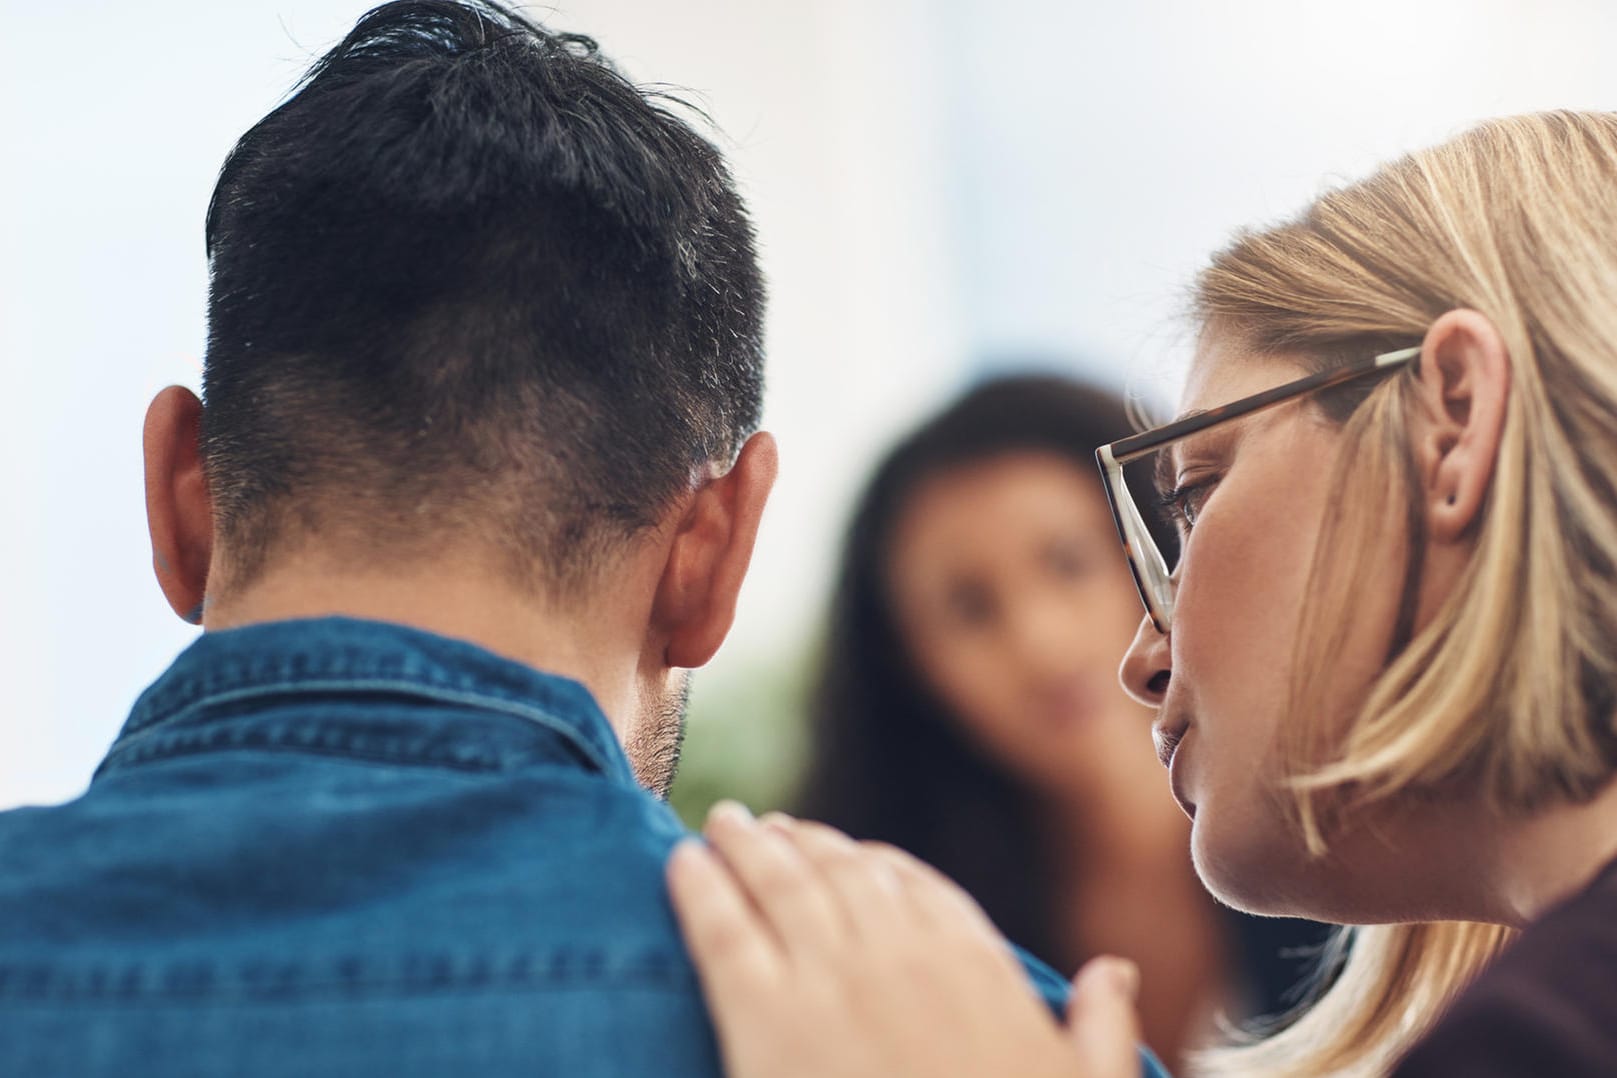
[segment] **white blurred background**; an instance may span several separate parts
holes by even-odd
[[[1617,5],[1593,0],[1250,0],[1075,3],[1070,0],[570,0],[532,11],[553,27],[592,33],[636,80],[686,86],[711,112],[752,207],[772,288],[768,425],[781,439],[784,465],[733,639],[697,684],[687,767],[712,786],[788,766],[789,738],[793,673],[814,639],[844,514],[872,458],[908,424],[983,373],[1029,362],[1061,367],[1167,400],[1188,347],[1178,308],[1190,276],[1234,228],[1291,213],[1323,187],[1489,115],[1553,107],[1617,108]],[[0,806],[58,800],[81,791],[135,696],[193,635],[167,611],[150,574],[138,441],[144,405],[163,384],[199,382],[205,291],[202,221],[216,172],[229,147],[365,9],[364,0],[160,0],[47,4],[5,0],[0,47],[0,547]]]

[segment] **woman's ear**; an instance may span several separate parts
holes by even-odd
[[[1453,543],[1466,536],[1478,518],[1495,473],[1511,385],[1513,366],[1503,337],[1488,318],[1475,310],[1457,309],[1440,316],[1427,331],[1419,361],[1419,403],[1413,432],[1429,538],[1438,543]]]
[[[202,623],[203,603],[211,565],[213,541],[213,514],[200,451],[201,402],[190,390],[172,385],[159,393],[147,410],[143,432],[146,502],[156,578],[169,604],[181,618],[193,624]]]
[[[760,432],[747,440],[730,471],[705,483],[695,494],[677,526],[658,585],[652,611],[652,628],[665,640],[664,661],[670,667],[694,668],[705,664],[719,648],[733,623],[738,594],[749,565],[762,514],[779,466],[773,436]]]

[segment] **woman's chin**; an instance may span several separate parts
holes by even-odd
[[[1300,898],[1306,874],[1307,855],[1300,845],[1284,841],[1280,836],[1269,834],[1263,823],[1233,828],[1233,834],[1220,833],[1218,813],[1204,804],[1198,806],[1191,828],[1191,854],[1196,873],[1209,892],[1220,902],[1239,911],[1260,916],[1309,917]]]

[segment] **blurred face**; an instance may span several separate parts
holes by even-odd
[[[1362,834],[1334,840],[1329,858],[1310,860],[1279,796],[1283,772],[1276,755],[1276,738],[1285,723],[1343,724],[1380,670],[1390,639],[1401,581],[1402,537],[1390,528],[1383,575],[1356,584],[1346,645],[1333,657],[1328,698],[1342,705],[1334,715],[1300,715],[1288,713],[1296,639],[1341,439],[1340,431],[1304,400],[1218,427],[1173,447],[1170,471],[1195,524],[1181,527],[1183,538],[1173,630],[1164,638],[1145,620],[1123,666],[1124,681],[1137,698],[1161,708],[1154,729],[1176,798],[1193,819],[1192,850],[1199,873],[1212,891],[1235,906],[1264,913],[1297,913],[1349,921],[1380,900],[1354,891],[1372,877],[1387,878],[1389,855],[1418,845],[1401,843],[1403,821],[1387,818],[1360,821]],[[1235,345],[1214,339],[1205,342],[1187,382],[1185,412],[1220,405],[1283,383],[1304,373],[1299,365],[1244,354]]]
[[[1154,768],[1147,730],[1149,712],[1127,698],[1117,681],[1116,667],[1137,622],[1139,606],[1100,484],[1090,470],[1065,457],[1037,452],[1016,452],[947,470],[918,485],[901,514],[887,555],[890,596],[901,631],[924,678],[973,739],[1012,773],[1047,794],[1064,797],[1093,783],[1097,769],[1119,767],[1118,752],[1126,755],[1125,768]]]

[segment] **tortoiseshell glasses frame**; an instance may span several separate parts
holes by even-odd
[[[1167,634],[1172,623],[1176,578],[1147,527],[1146,520],[1125,483],[1124,468],[1128,463],[1222,423],[1244,417],[1299,397],[1406,364],[1420,356],[1419,346],[1381,354],[1359,362],[1334,367],[1227,404],[1192,414],[1171,423],[1101,446],[1095,454],[1115,523],[1142,603],[1158,633]]]

